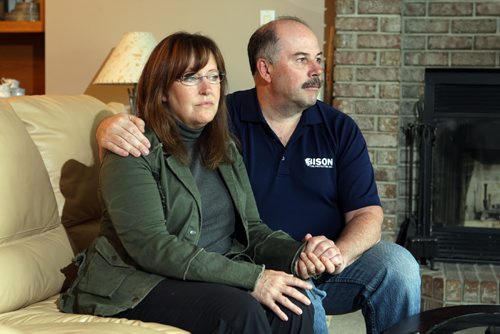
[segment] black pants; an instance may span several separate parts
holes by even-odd
[[[162,281],[134,308],[113,316],[150,322],[156,322],[174,326],[187,330],[194,334],[199,333],[233,333],[238,334],[247,333],[252,334],[275,333],[313,333],[313,307],[305,305],[291,298],[292,301],[302,309],[303,313],[299,316],[285,308],[281,307],[286,314],[289,320],[285,322],[281,320],[271,311],[260,303],[246,291],[236,288],[220,284],[197,282],[182,281],[167,278]]]

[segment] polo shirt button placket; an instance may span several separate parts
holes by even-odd
[[[289,173],[289,167],[288,162],[285,155],[283,155],[279,164],[279,168],[278,175],[288,175]]]

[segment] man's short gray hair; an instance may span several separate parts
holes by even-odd
[[[256,72],[256,65],[259,58],[265,59],[272,63],[274,62],[279,50],[278,44],[279,40],[276,30],[277,23],[284,21],[293,21],[301,24],[307,27],[310,27],[306,22],[299,18],[294,16],[281,16],[273,20],[262,26],[254,32],[250,38],[247,48],[248,57],[251,71],[253,76]]]

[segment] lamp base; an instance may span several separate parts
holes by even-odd
[[[132,89],[129,88],[127,89],[128,93],[130,109],[131,114],[136,115],[137,115],[136,104],[136,93],[137,85],[135,82]]]

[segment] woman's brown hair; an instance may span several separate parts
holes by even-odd
[[[214,57],[219,73],[225,73],[225,64],[221,53],[214,41],[207,37],[201,35],[182,32],[178,32],[164,38],[153,50],[145,66],[138,83],[137,90],[137,108],[139,117],[143,118],[147,126],[150,126],[162,142],[164,151],[175,156],[179,160],[184,163],[188,163],[187,153],[179,132],[175,119],[162,99],[170,88],[187,70],[197,72],[207,64],[211,55]],[[225,105],[225,94],[227,83],[225,76],[220,85],[220,98],[217,112],[213,120],[207,124],[199,138],[196,148],[199,152],[204,166],[213,170],[221,163],[232,161],[227,149],[231,137],[228,127],[228,120],[227,109]]]

